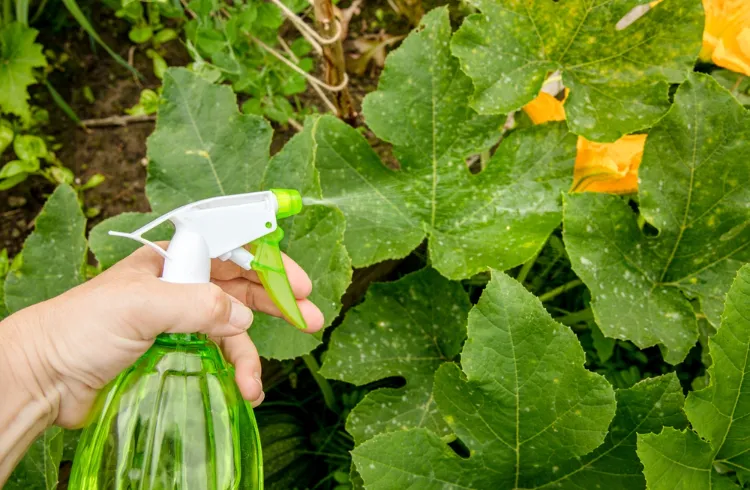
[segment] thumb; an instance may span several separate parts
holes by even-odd
[[[153,338],[162,333],[201,333],[214,337],[234,336],[247,330],[253,319],[252,311],[242,303],[226,293],[218,286],[212,283],[198,284],[180,284],[158,281],[149,292],[148,303],[156,303],[145,316],[149,319],[141,325],[141,334],[147,338]]]

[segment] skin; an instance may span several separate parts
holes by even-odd
[[[219,345],[226,359],[235,366],[237,384],[244,398],[256,406],[264,400],[259,355],[248,333],[253,317],[251,310],[282,316],[253,272],[244,270],[230,262],[212,261],[212,284],[173,284],[159,280],[164,258],[145,246],[92,280],[48,301],[26,308],[0,322],[0,488],[4,484],[15,466],[33,441],[52,424],[67,428],[77,428],[83,425],[99,391],[146,352],[159,334],[200,332],[207,335]],[[323,325],[323,314],[308,298],[313,286],[306,273],[288,257],[284,256],[285,267],[300,309],[308,324],[308,333],[317,332]]]

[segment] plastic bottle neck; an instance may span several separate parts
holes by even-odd
[[[173,333],[169,334],[161,334],[157,336],[156,341],[157,344],[166,346],[185,345],[201,345],[208,342],[207,336],[205,334],[197,333]]]

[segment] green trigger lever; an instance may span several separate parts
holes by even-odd
[[[255,240],[250,245],[250,250],[254,257],[251,266],[257,273],[262,284],[274,303],[280,310],[287,321],[300,330],[307,330],[306,322],[300,311],[284,266],[280,249],[280,243],[283,239],[285,232],[278,226],[274,231]],[[302,207],[301,195],[296,190],[288,189],[270,189],[277,201],[276,218],[281,219],[300,213]]]
[[[275,305],[279,308],[286,320],[299,329],[306,330],[307,326],[306,322],[300,311],[290,283],[283,264],[282,257],[279,245],[284,236],[284,232],[280,227],[272,232],[250,243],[250,250],[255,257],[251,264],[253,270],[257,272],[259,278],[264,288],[271,298]]]

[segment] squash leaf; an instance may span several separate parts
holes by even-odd
[[[442,364],[435,375],[434,396],[440,413],[469,451],[468,458],[458,457],[435,432],[422,428],[383,434],[368,440],[353,450],[353,459],[368,489],[414,488],[429,489],[455,488],[498,489],[524,488],[562,463],[585,455],[602,444],[615,412],[615,395],[605,378],[584,369],[584,353],[574,334],[551,318],[540,302],[519,283],[502,273],[494,272],[478,303],[469,313],[468,338],[461,354],[462,372],[456,364]]]
[[[28,102],[29,96],[27,87],[38,82],[33,72],[34,68],[47,66],[47,61],[42,52],[42,45],[34,42],[39,31],[25,26],[18,22],[14,22],[0,28],[0,108],[4,112],[13,113],[28,122],[31,118],[31,114]]]
[[[379,433],[416,427],[426,427],[439,434],[450,434],[450,430],[439,414],[433,397],[433,381],[435,370],[442,364],[455,358],[458,354],[465,336],[467,315],[470,307],[468,296],[459,283],[449,281],[432,269],[424,269],[391,283],[375,283],[369,289],[364,303],[348,312],[342,324],[334,331],[320,372],[323,376],[362,385],[391,377],[403,377],[407,384],[400,388],[381,388],[370,392],[351,412],[347,420],[346,428],[357,444]]]
[[[745,374],[750,368],[750,264],[740,269],[728,294],[720,328],[716,334],[709,338],[709,347],[712,364],[708,369],[710,384],[703,390],[691,392],[686,400],[685,411],[694,431],[665,430],[660,434],[638,435],[638,454],[644,466],[644,473],[650,489],[659,490],[682,488],[707,488],[718,489],[739,488],[725,476],[721,476],[713,469],[722,467],[735,471],[746,480],[750,473],[750,451],[747,444],[747,435],[750,430],[750,420],[747,416],[750,395]]]
[[[688,424],[683,412],[684,398],[680,384],[676,375],[672,373],[659,377],[646,379],[629,388],[616,391],[617,410],[604,443],[593,452],[579,459],[573,459],[554,467],[531,488],[548,490],[555,489],[574,490],[600,488],[616,490],[646,489],[646,482],[643,475],[643,467],[636,453],[637,434],[658,433],[665,427],[683,428]]]
[[[333,321],[341,308],[341,299],[351,280],[351,262],[343,243],[346,223],[343,214],[336,207],[305,206],[300,214],[286,219],[282,223],[287,235],[283,244],[286,253],[298,261],[314,282],[310,298],[323,312],[327,325]],[[266,169],[263,184],[263,189],[280,188],[295,188],[304,196],[316,199],[322,198],[319,176],[315,166],[318,145],[317,128],[320,118],[310,118],[306,123],[304,131],[294,136],[271,161]],[[322,333],[311,335],[302,335],[292,326],[283,320],[266,315],[258,314],[251,330],[252,337],[259,351],[276,359],[288,359],[307,354],[321,343]]]
[[[462,70],[471,77],[475,88],[472,105],[480,114],[501,114],[519,109],[536,97],[550,73],[560,70],[564,84],[571,91],[564,105],[570,131],[594,141],[614,141],[623,135],[647,128],[661,118],[669,107],[668,84],[681,82],[692,68],[701,46],[703,22],[700,0],[672,0],[661,3],[625,29],[618,30],[616,23],[644,0],[611,1],[607,0],[472,0],[481,13],[469,16],[452,40],[453,54],[460,58]]]
[[[392,144],[401,167],[398,172],[386,168],[366,141],[357,131],[333,119],[322,120],[319,130],[321,136],[317,164],[325,197],[338,206],[346,214],[347,224],[345,243],[355,267],[363,267],[386,259],[404,257],[427,237],[432,265],[446,277],[456,279],[469,277],[490,267],[506,269],[524,262],[537,252],[560,220],[559,191],[569,186],[575,154],[575,137],[561,124],[550,124],[511,134],[501,145],[483,172],[472,176],[464,158],[489,148],[499,139],[505,118],[480,116],[467,106],[472,89],[471,80],[460,71],[448,48],[451,33],[447,8],[437,8],[423,17],[421,28],[411,33],[400,47],[389,55],[377,90],[364,99],[363,110],[367,123],[378,136]]]
[[[104,267],[112,264],[134,250],[138,245],[123,239],[105,235],[110,230],[131,231],[157,216],[189,202],[221,195],[262,191],[264,175],[269,186],[296,188],[306,197],[320,197],[318,177],[313,164],[316,144],[311,130],[299,135],[269,165],[269,152],[272,134],[271,126],[261,117],[241,114],[237,108],[236,97],[230,87],[214,85],[185,69],[175,68],[166,71],[155,132],[148,139],[149,164],[146,191],[153,213],[145,215],[135,213],[106,220],[92,230],[92,249]],[[331,208],[306,208],[300,216],[279,222],[286,234],[286,250],[310,275],[313,281],[313,301],[318,302],[329,323],[334,320],[340,308],[340,299],[351,280],[351,268],[343,245],[344,219],[339,211]],[[303,334],[283,322],[257,315],[251,334],[257,341],[260,354],[268,358],[287,359],[308,353],[320,343],[319,338]],[[151,232],[154,239],[167,239],[172,235],[167,226]]]
[[[718,325],[724,297],[736,272],[743,262],[750,261],[750,142],[750,115],[731,95],[708,76],[693,73],[677,92],[673,108],[649,133],[640,170],[639,208],[642,218],[658,230],[658,236],[648,236],[640,229],[635,215],[624,200],[616,196],[588,193],[566,197],[564,208],[564,238],[573,268],[593,293],[592,307],[599,327],[606,336],[631,340],[642,349],[659,343],[665,351],[665,359],[673,364],[681,361],[698,338],[696,317],[689,299],[697,299],[704,314],[713,325]]]
[[[85,281],[84,268],[86,263],[87,247],[85,236],[85,228],[86,220],[80,207],[75,191],[66,184],[62,184],[55,189],[36,219],[35,229],[26,240],[21,252],[22,258],[20,267],[11,270],[5,281],[5,299],[8,310],[12,313],[31,305],[50,299],[80,284]]]

